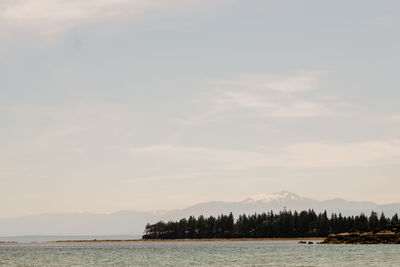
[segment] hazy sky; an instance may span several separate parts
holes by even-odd
[[[150,210],[179,208],[207,200],[240,200],[255,194],[288,190],[303,196],[321,200],[336,197],[385,203],[400,201],[400,34],[400,1],[347,1],[223,0],[0,0],[0,218],[46,212],[110,212],[120,210]]]

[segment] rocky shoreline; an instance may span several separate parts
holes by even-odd
[[[331,234],[323,241],[319,244],[400,244],[400,232],[385,231],[375,232],[353,233],[349,233]]]

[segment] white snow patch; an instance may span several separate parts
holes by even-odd
[[[278,193],[268,194],[257,194],[250,197],[242,201],[245,202],[251,203],[258,202],[266,203],[271,202],[282,202],[294,200],[302,200],[303,198],[293,193],[286,191],[276,192]]]

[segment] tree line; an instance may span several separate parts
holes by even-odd
[[[392,218],[386,217],[383,213],[379,216],[375,211],[368,216],[362,213],[358,216],[342,216],[341,213],[328,216],[326,211],[318,214],[312,209],[307,211],[295,212],[285,210],[278,213],[271,211],[267,213],[248,215],[242,214],[235,221],[233,214],[206,217],[202,216],[197,217],[191,216],[188,219],[184,218],[178,221],[171,221],[167,222],[161,221],[154,224],[146,224],[143,239],[180,239],[225,238],[284,238],[307,237],[325,237],[332,233],[378,231],[395,227],[400,227],[400,223],[397,213]]]

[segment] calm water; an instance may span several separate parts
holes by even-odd
[[[37,244],[0,244],[0,266],[7,266],[187,266],[192,265],[211,266],[400,266],[400,245],[306,245],[298,244],[294,241],[271,241],[249,242],[179,242],[99,243]]]

